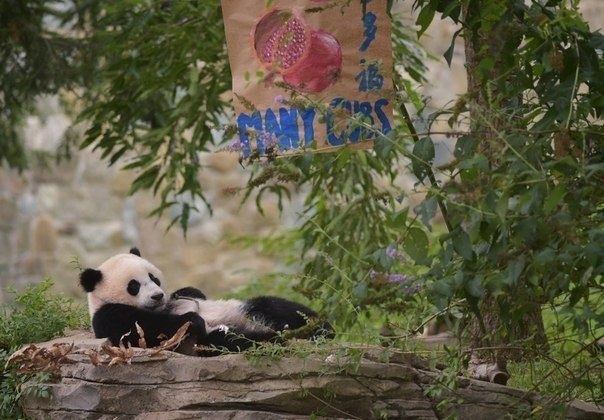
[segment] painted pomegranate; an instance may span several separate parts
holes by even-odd
[[[283,80],[297,90],[304,92],[321,92],[333,84],[340,78],[342,63],[342,53],[341,48],[336,38],[332,35],[324,31],[312,29],[309,54],[305,59],[300,61],[294,71],[283,74]]]
[[[271,72],[282,75],[284,82],[301,92],[321,92],[336,82],[340,78],[342,63],[342,52],[340,44],[334,36],[325,31],[310,28],[302,16],[295,11],[288,9],[272,9],[263,15],[252,31],[252,38],[255,54],[264,67]]]

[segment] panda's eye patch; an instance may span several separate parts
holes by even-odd
[[[130,280],[127,287],[127,291],[130,295],[135,296],[139,293],[140,287],[140,282],[134,279]]]
[[[154,274],[149,273],[149,276],[152,281],[158,286],[161,286],[161,283],[159,279],[153,275]]]

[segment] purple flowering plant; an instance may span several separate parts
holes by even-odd
[[[226,148],[227,151],[237,153],[241,153],[244,149],[244,145],[239,139],[235,139],[228,144]]]
[[[270,133],[265,131],[258,132],[257,139],[258,147],[261,148],[260,144],[264,145],[264,150],[268,152],[269,149],[279,149],[280,145],[279,141],[277,137],[274,133]]]
[[[372,268],[369,272],[369,278],[374,286],[387,285],[393,285],[405,295],[411,296],[422,290],[422,286],[417,281],[413,275],[404,271],[410,271],[413,266],[412,262],[405,252],[400,251],[396,245],[390,245],[384,249],[380,249],[373,254],[374,259],[378,268]]]
[[[240,163],[245,159],[250,162],[257,160],[263,156],[270,160],[275,158],[281,148],[279,140],[275,134],[265,131],[257,131],[253,130],[248,133],[248,136],[254,141],[249,143],[236,139],[232,141],[226,146],[225,150],[231,152],[241,154]]]
[[[274,99],[275,104],[282,105],[287,105],[289,102],[287,98],[283,95],[276,95]]]

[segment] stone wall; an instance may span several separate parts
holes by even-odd
[[[78,297],[76,258],[83,267],[96,266],[114,253],[127,251],[132,246],[139,247],[144,256],[154,262],[165,273],[169,289],[184,284],[198,284],[210,295],[217,295],[259,274],[273,270],[278,262],[258,256],[255,250],[233,249],[227,238],[241,234],[261,234],[290,221],[287,215],[280,217],[275,204],[269,200],[265,204],[264,217],[257,212],[253,200],[241,206],[241,196],[222,194],[224,188],[244,185],[249,174],[238,165],[236,155],[226,153],[204,154],[201,158],[203,166],[203,183],[214,210],[213,217],[202,203],[200,212],[193,215],[187,238],[177,226],[165,231],[174,212],[160,219],[146,217],[159,202],[146,192],[128,197],[128,190],[135,174],[125,172],[116,167],[107,168],[96,152],[76,152],[71,160],[46,170],[37,167],[21,174],[5,169],[0,174],[0,286],[15,285],[19,288],[25,284],[37,282],[46,275],[52,277],[59,289]],[[44,126],[39,126],[36,132],[45,133]]]

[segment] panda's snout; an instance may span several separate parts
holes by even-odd
[[[151,296],[151,299],[155,301],[159,301],[163,300],[164,296],[164,293],[160,293],[162,292],[158,293],[157,293]]]

